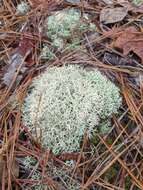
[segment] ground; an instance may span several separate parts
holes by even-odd
[[[142,49],[143,45],[143,6],[142,1],[120,0],[115,1],[109,0],[91,0],[87,1],[65,0],[60,1],[32,0],[22,1],[8,0],[0,1],[0,185],[2,190],[21,189],[31,189],[35,190],[40,189],[74,190],[78,189],[87,190],[102,190],[106,189],[121,190],[143,190],[143,118],[142,114],[143,98],[143,64],[143,53]],[[58,155],[53,154],[51,150],[44,148],[39,140],[34,138],[28,127],[23,123],[22,116],[22,108],[25,98],[30,91],[29,87],[35,77],[46,70],[50,66],[61,66],[68,63],[82,66],[88,70],[97,69],[118,87],[123,101],[118,113],[112,115],[110,123],[110,130],[104,134],[95,133],[91,140],[85,134],[81,143],[80,151],[71,153],[65,152]],[[60,17],[65,21],[57,23],[58,29],[55,33],[55,27],[52,23],[56,23],[55,13],[64,12],[69,10],[76,10],[76,13],[72,17]],[[70,23],[68,19],[72,19],[72,25]],[[52,25],[48,24],[49,18]]]

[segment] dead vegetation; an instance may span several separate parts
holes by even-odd
[[[143,15],[143,5],[137,7],[130,1],[126,0],[120,1],[97,1],[82,1],[79,3],[71,3],[66,1],[27,0],[32,9],[26,15],[22,16],[16,14],[16,8],[19,1],[15,0],[5,0],[0,2],[0,100],[0,184],[2,190],[21,189],[32,189],[35,185],[40,183],[46,185],[40,189],[51,189],[64,190],[68,189],[68,185],[61,177],[52,172],[52,168],[56,167],[65,169],[69,178],[74,180],[80,184],[80,189],[85,190],[92,190],[96,189],[101,190],[143,190],[143,84],[143,60]],[[85,133],[85,135],[80,153],[75,153],[71,154],[67,153],[57,156],[53,155],[51,151],[42,149],[41,145],[35,140],[21,121],[21,109],[27,89],[31,82],[33,77],[37,75],[50,65],[61,65],[65,63],[78,64],[83,64],[90,67],[97,67],[109,77],[114,82],[120,87],[122,95],[124,99],[123,105],[118,116],[113,115],[111,131],[103,136],[96,134],[98,141],[94,142],[94,146],[90,145]],[[80,50],[56,52],[56,59],[47,62],[43,61],[39,58],[41,48],[43,43],[51,45],[49,40],[44,33],[44,24],[45,18],[55,10],[59,10],[76,6],[82,13],[85,12],[92,14],[92,22],[96,24],[98,34],[84,34],[82,44],[87,51]],[[30,166],[30,168],[24,168],[23,158],[27,156],[31,156],[36,160],[36,164]],[[41,175],[41,179],[30,179],[35,170]],[[69,166],[65,167],[65,161],[73,160],[75,163],[74,168]],[[107,6],[110,7],[110,11],[105,10]],[[113,9],[120,7],[117,12]],[[102,10],[102,20],[100,16]],[[122,10],[124,13],[121,18]],[[108,4],[109,2],[114,4]]]

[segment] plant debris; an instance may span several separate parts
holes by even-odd
[[[143,190],[143,114],[143,7],[142,0],[33,0],[0,0],[0,127],[0,189],[5,190],[10,190],[12,189],[21,190],[25,189],[30,190],[44,189],[65,190],[78,189],[87,190],[103,190],[107,189],[114,190]],[[113,113],[109,122],[109,130],[104,133],[99,133],[100,126],[106,122],[104,121],[98,125],[91,138],[89,138],[86,131],[80,143],[79,151],[70,153],[66,152],[55,155],[49,148],[45,147],[37,140],[24,122],[21,116],[25,98],[31,93],[33,80],[50,67],[59,67],[68,64],[81,66],[88,71],[97,69],[116,85],[120,90],[123,103],[117,114]],[[60,14],[55,17],[55,13],[64,13],[74,9],[77,13],[72,15],[73,21],[77,14],[76,22],[71,22],[64,14]],[[50,27],[47,21],[53,17]],[[58,25],[55,25],[55,18]],[[43,89],[48,93],[48,89]],[[64,21],[64,27],[61,21]],[[61,99],[64,97],[61,93]],[[41,122],[38,127],[40,128]]]
[[[127,28],[121,32],[121,33],[117,38],[114,43],[114,47],[118,48],[122,50],[123,50],[123,54],[126,55],[127,55],[132,51],[137,55],[139,56],[143,64],[143,36],[142,32],[140,32],[134,27],[129,27]]]
[[[101,13],[100,14],[100,22],[104,24],[110,24],[115,23],[121,21],[126,17],[128,10],[126,7],[118,7],[116,8],[106,8],[102,9]]]

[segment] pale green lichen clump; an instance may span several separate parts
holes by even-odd
[[[142,3],[143,5],[143,0],[133,0],[133,3],[137,6],[141,5]]]
[[[25,15],[30,9],[30,7],[28,3],[23,1],[21,3],[17,5],[17,7],[16,11],[18,15]]]
[[[51,177],[56,180],[58,177],[58,184],[67,189],[65,190],[79,190],[80,188],[80,184],[78,180],[76,179],[71,178],[72,170],[74,166],[74,162],[70,161],[69,160],[67,164],[67,161],[62,167],[54,166],[52,163],[48,162],[45,172],[46,172],[46,177]],[[29,177],[29,179],[34,180],[38,180],[38,182],[31,186],[31,190],[45,190],[43,189],[50,190],[54,188],[50,188],[50,186],[46,183],[44,184],[42,180],[43,176],[42,177],[42,172],[41,172],[37,169],[33,171],[33,170],[36,166],[37,164],[35,158],[31,157],[32,156],[28,156],[23,158],[23,163],[25,170],[30,169],[34,172]],[[68,167],[68,168],[66,167],[67,165]]]
[[[44,45],[41,51],[40,58],[44,60],[54,60],[56,56],[54,54],[47,45]]]
[[[78,41],[80,41],[81,34],[86,31],[89,30],[95,30],[95,25],[89,22],[88,16],[85,14],[83,15],[85,20],[88,22],[83,22],[83,20],[81,18],[81,14],[79,10],[73,9],[66,9],[64,10],[55,12],[55,13],[47,18],[47,22],[46,23],[47,27],[46,31],[47,35],[51,40],[53,44],[56,48],[61,49],[64,47],[64,48],[70,44],[72,44],[73,39],[78,38]]]
[[[102,120],[104,121],[109,119],[112,113],[116,113],[121,104],[121,98],[119,93],[119,89],[110,81],[103,75],[97,70],[93,70],[89,71],[81,67],[73,65],[67,65],[69,66],[55,67],[49,68],[48,70],[36,78],[34,80],[31,86],[31,91],[25,100],[23,108],[23,119],[24,123],[28,126],[32,133],[36,136],[35,126],[37,130],[38,136],[42,135],[42,143],[46,148],[50,148],[56,154],[63,152],[74,152],[80,150],[80,144],[83,138],[85,132],[86,130],[90,138]],[[40,130],[42,133],[41,135]]]

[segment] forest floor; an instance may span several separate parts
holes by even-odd
[[[18,9],[19,0],[1,0],[0,3],[0,185],[2,190],[12,190],[26,189],[41,190],[51,189],[64,190],[75,190],[79,189],[86,190],[143,190],[143,90],[143,6],[142,1],[116,0],[66,0],[29,0],[25,1],[29,7],[26,12],[19,14]],[[106,74],[106,76],[120,88],[123,99],[123,103],[118,116],[113,115],[111,129],[109,133],[105,135],[96,134],[96,141],[92,147],[88,143],[88,139],[85,137],[79,153],[66,153],[56,156],[50,150],[46,150],[37,142],[33,138],[27,127],[22,124],[21,117],[21,109],[27,90],[33,78],[43,71],[50,65],[61,65],[67,62],[81,64],[86,64],[97,68]],[[91,18],[90,22],[96,25],[96,32],[87,32],[82,35],[82,46],[86,49],[86,53],[79,49],[68,51],[54,51],[55,58],[50,60],[41,59],[41,51],[44,44],[51,46],[50,39],[46,36],[45,29],[45,21],[47,17],[57,10],[70,9],[70,8],[79,9],[81,12],[81,19],[84,13],[90,14]],[[74,167],[64,164],[72,159],[75,163]],[[25,158],[29,159],[29,163],[25,163]]]

